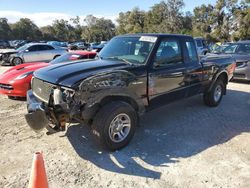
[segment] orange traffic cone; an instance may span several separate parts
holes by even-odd
[[[48,185],[46,173],[44,164],[43,157],[41,152],[36,152],[34,155],[32,167],[31,172],[29,183],[29,184],[28,188],[48,188]]]

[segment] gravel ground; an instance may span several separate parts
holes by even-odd
[[[146,114],[142,119],[133,140],[126,148],[113,153],[104,151],[96,144],[87,126],[71,125],[66,132],[47,136],[45,132],[35,133],[28,127],[24,119],[26,111],[25,101],[10,100],[4,96],[0,96],[0,148],[1,152],[0,165],[0,187],[27,187],[34,152],[39,151],[43,152],[49,184],[51,188],[72,187],[197,187],[250,187],[250,102],[250,83],[230,83],[228,87],[228,93],[223,99],[221,105],[216,108],[210,108],[203,105],[201,95],[176,102]]]

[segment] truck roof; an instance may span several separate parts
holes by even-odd
[[[177,34],[172,34],[156,33],[139,33],[135,34],[130,34],[120,35],[117,37],[125,37],[136,36],[140,37],[138,36],[148,36],[163,37],[177,37],[192,38],[193,40],[193,37],[189,35]]]

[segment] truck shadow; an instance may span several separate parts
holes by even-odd
[[[203,105],[202,96],[197,96],[170,104],[161,108],[145,114],[142,118],[139,126],[133,139],[129,145],[120,151],[114,152],[108,152],[100,148],[93,138],[88,127],[75,125],[69,127],[66,134],[70,142],[78,155],[82,158],[91,162],[98,167],[112,172],[151,178],[159,179],[161,175],[161,168],[170,166],[173,163],[178,163],[181,158],[187,158],[198,154],[211,147],[227,142],[232,138],[244,132],[250,132],[250,118],[249,114],[250,104],[250,93],[228,90],[227,96],[224,97],[220,106],[216,108],[210,108]]]

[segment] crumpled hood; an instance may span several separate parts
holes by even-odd
[[[83,61],[77,62],[70,62],[61,64],[57,64],[46,67],[34,72],[34,76],[39,79],[49,82],[53,84],[69,87],[73,87],[76,83],[92,75],[105,72],[119,68],[124,67],[124,68],[130,66],[120,61],[114,61],[102,60],[98,59],[98,60]]]

